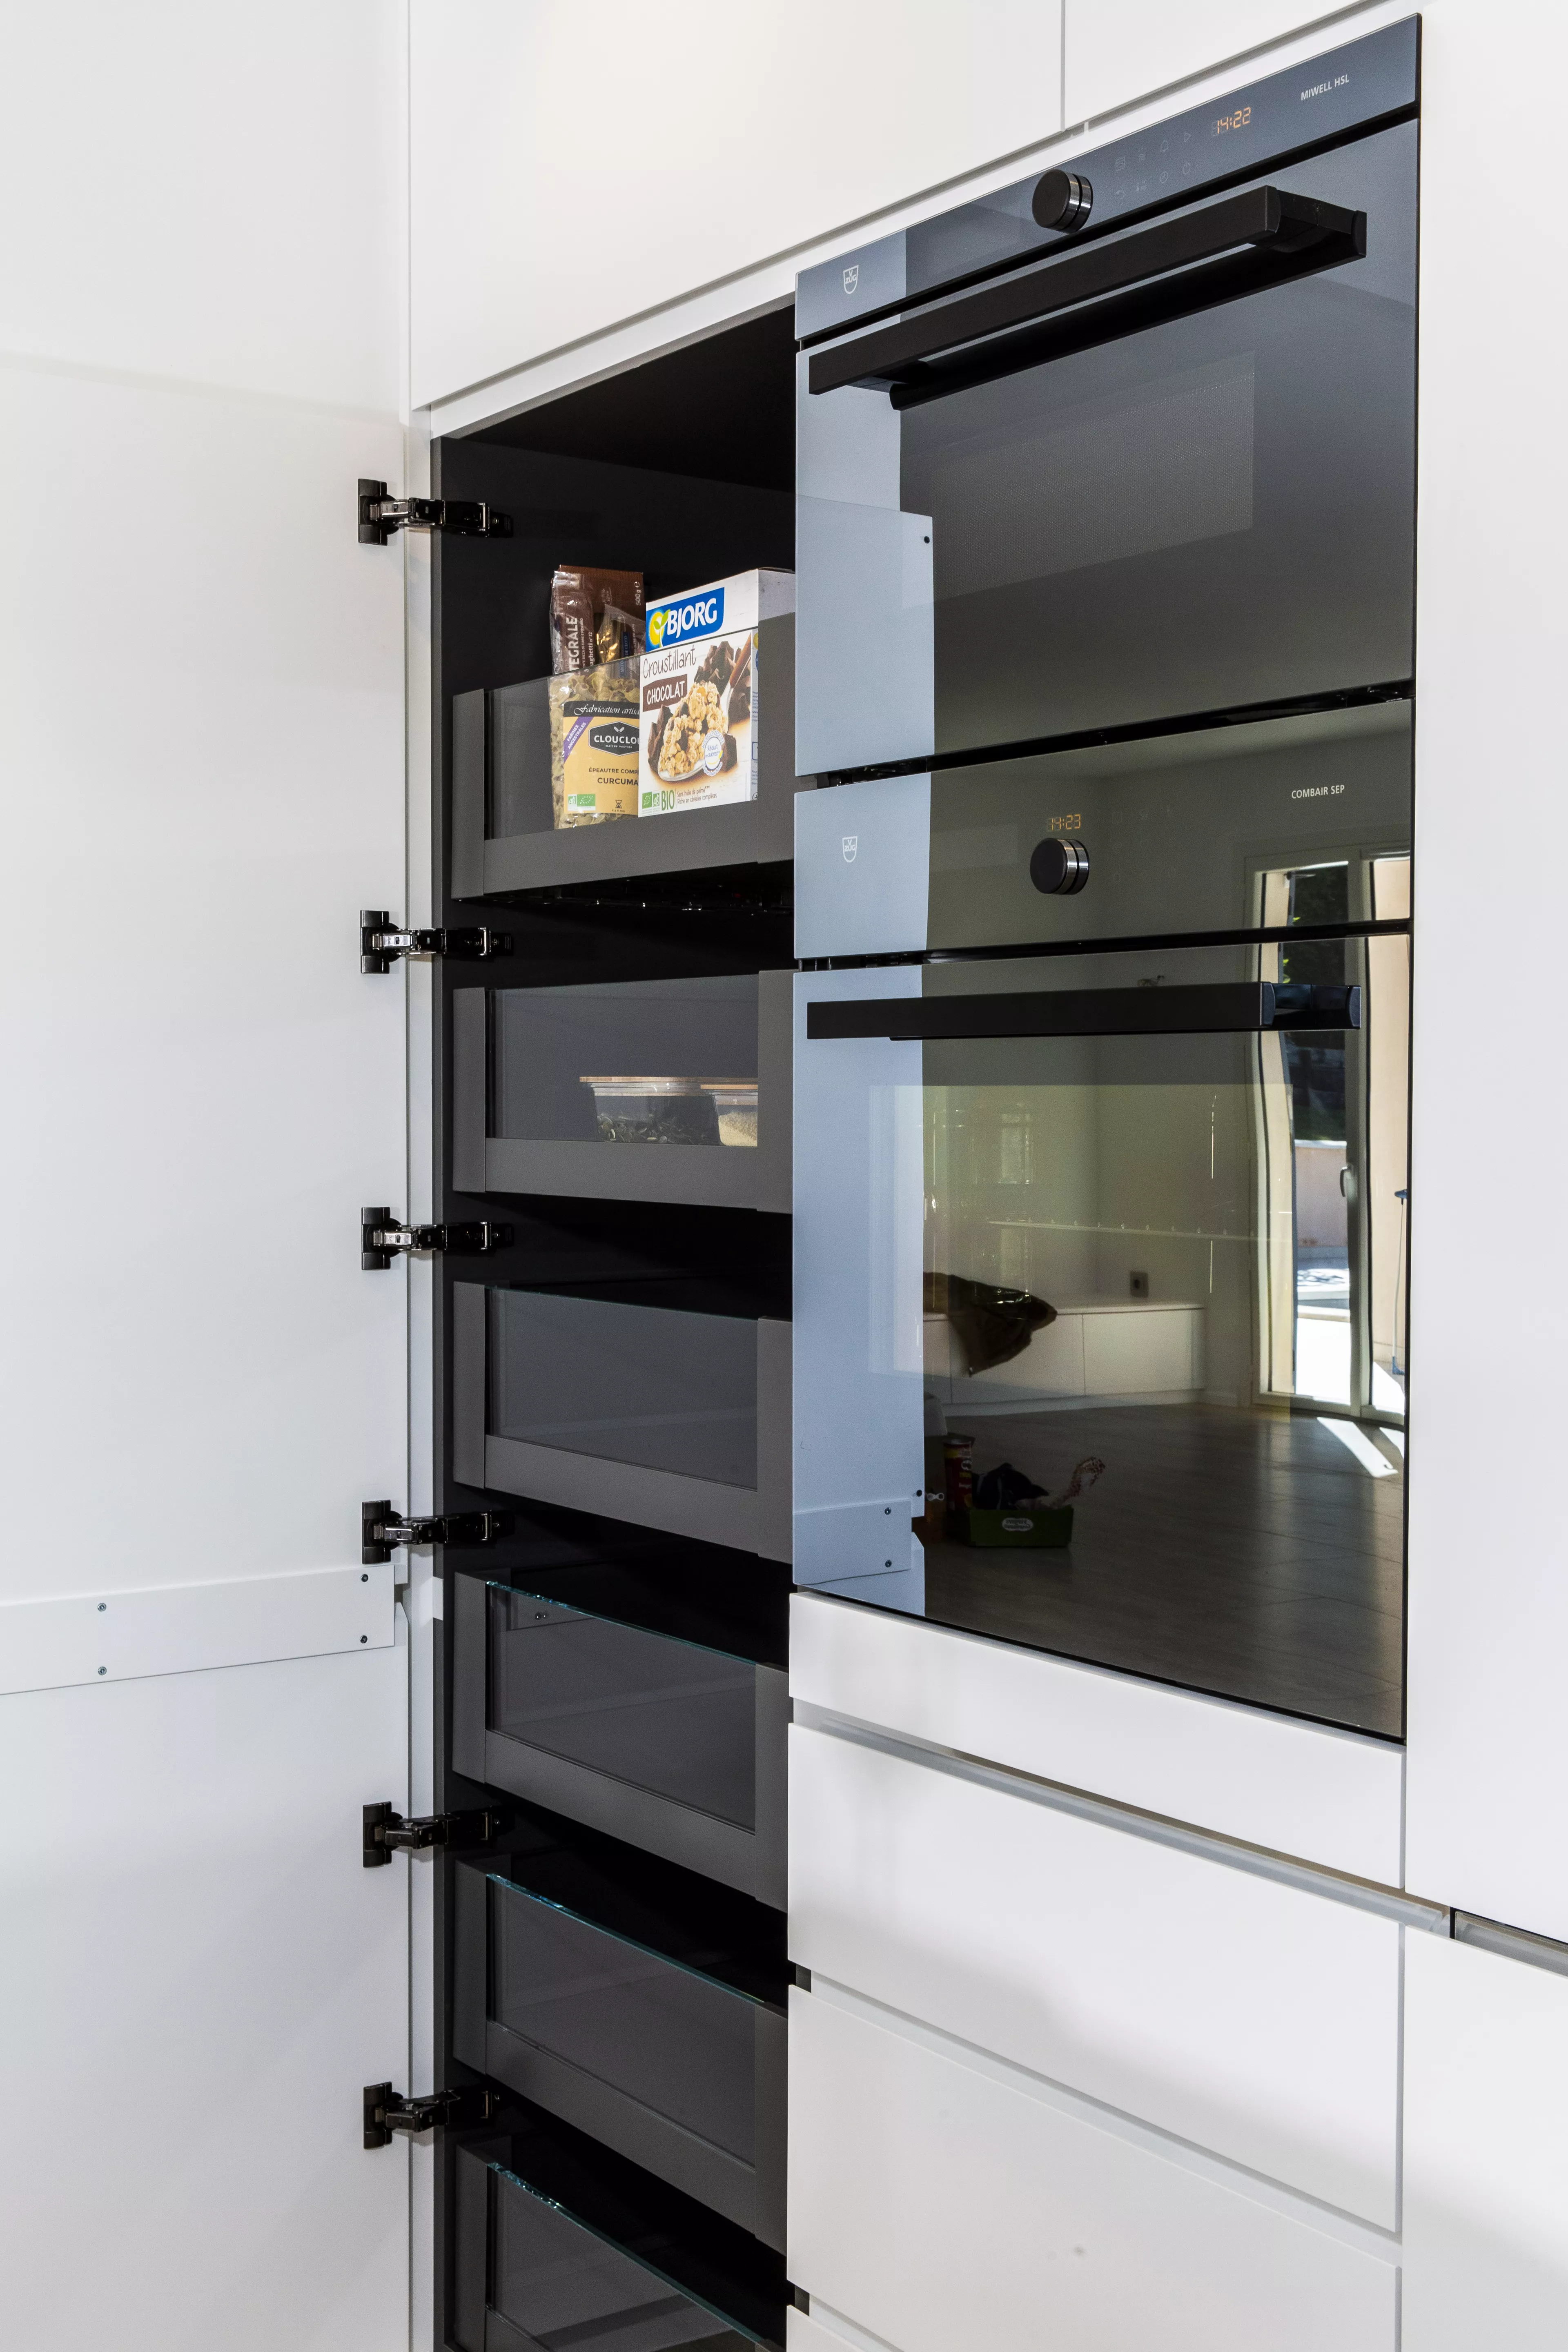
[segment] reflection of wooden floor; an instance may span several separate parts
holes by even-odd
[[[977,1417],[972,1423],[977,1472],[1006,1461],[1056,1490],[1084,1454],[1101,1455],[1106,1475],[1077,1503],[1073,1543],[1066,1551],[989,1551],[948,1542],[926,1553],[926,1614],[931,1621],[1391,1738],[1403,1737],[1404,1478],[1373,1478],[1316,1419],[1161,1404]]]

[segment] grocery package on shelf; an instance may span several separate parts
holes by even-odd
[[[552,672],[556,675],[581,673],[641,654],[644,645],[645,609],[644,579],[642,572],[561,564],[552,576],[550,603],[550,635]]]
[[[760,718],[758,645],[762,624],[795,610],[795,579],[789,572],[752,571],[657,602],[648,608],[641,680],[641,759],[637,814],[646,817],[755,798]]]
[[[635,656],[577,673],[553,677],[548,681],[553,820],[555,829],[566,829],[637,815],[638,757],[638,658]]]

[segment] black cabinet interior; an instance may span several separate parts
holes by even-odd
[[[453,697],[546,677],[550,578],[558,562],[640,569],[650,599],[749,569],[794,569],[794,320],[784,309],[433,450],[433,491],[444,499],[481,499],[511,518],[509,538],[433,542],[436,924],[490,926],[510,940],[504,961],[435,965],[439,1101],[436,1216],[451,1224],[486,1217],[510,1229],[506,1245],[480,1259],[437,1259],[437,1509],[502,1508],[510,1531],[496,1545],[444,1554],[445,1615],[437,1630],[437,1803],[453,1811],[497,1795],[454,1762],[457,1709],[474,1706],[471,1681],[453,1684],[455,1578],[506,1588],[778,1671],[785,1664],[787,1567],[595,1515],[591,1475],[577,1510],[463,1486],[452,1474],[452,1284],[461,1281],[700,1314],[788,1320],[791,1221],[776,1212],[666,1202],[459,1192],[453,1181],[451,1001],[454,992],[712,978],[787,969],[793,961],[793,867],[779,856],[645,874],[598,873],[592,881],[458,898],[452,887]],[[439,2340],[457,2348],[528,2341],[528,2248],[573,2270],[574,2245],[589,2248],[583,2312],[555,2321],[592,2328],[644,2307],[619,2259],[649,2270],[648,2309],[673,2287],[714,2318],[679,2341],[782,2343],[786,2290],[781,2257],[751,2231],[500,2082],[500,2129],[479,2141],[451,2133],[440,2151],[437,2258]],[[727,1975],[777,2017],[785,1990],[782,1913],[669,1861],[511,1798],[509,1833],[481,1868],[529,1888],[511,1902],[553,1904],[723,1982]],[[437,1856],[440,2084],[478,2080],[456,2053],[464,2041],[456,1940],[461,1872],[474,1884],[475,1864]],[[617,845],[652,829],[627,822],[596,829],[601,868]],[[457,1748],[470,1764],[485,1751],[471,1719]],[[655,820],[678,855],[682,816]],[[539,2233],[566,2231],[553,2254]]]

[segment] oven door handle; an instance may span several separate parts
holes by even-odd
[[[887,390],[895,409],[916,405],[1364,257],[1367,215],[1265,184],[1154,224],[1122,238],[1073,250],[1061,257],[855,340],[811,354],[808,364],[808,391],[818,395],[850,384]]]
[[[1359,986],[1252,982],[1188,985],[1009,992],[910,999],[812,1002],[807,1008],[807,1039],[883,1038],[903,1042],[1039,1036],[1159,1035],[1291,1030],[1345,1031],[1362,1026],[1362,992]]]

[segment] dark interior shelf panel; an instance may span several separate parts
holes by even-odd
[[[757,797],[752,801],[647,818],[630,818],[557,831],[552,828],[549,731],[542,677],[517,687],[477,688],[453,695],[451,709],[451,891],[459,899],[724,866],[786,861],[793,858],[795,793],[815,783],[794,773],[795,621],[789,614],[761,624],[757,656],[769,710],[761,740]],[[529,829],[491,833],[499,812],[523,813]],[[510,724],[498,725],[497,706],[507,705]]]

